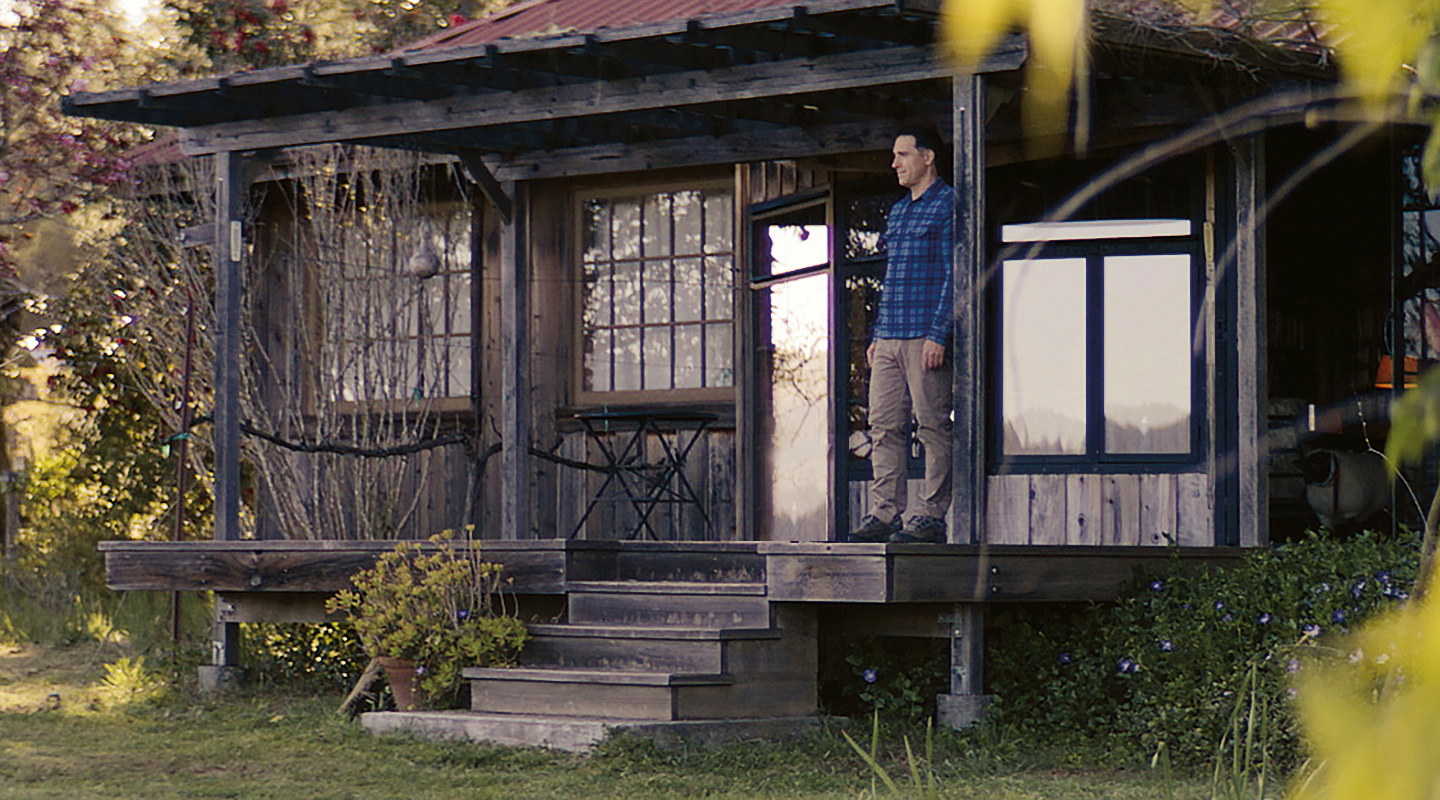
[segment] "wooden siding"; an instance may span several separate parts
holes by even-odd
[[[984,541],[990,544],[1150,546],[1154,545],[1209,546],[1214,544],[1214,519],[1209,477],[1202,473],[1152,473],[1144,474],[1033,474],[990,476],[987,483],[987,510]]]

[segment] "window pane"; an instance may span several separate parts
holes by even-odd
[[[702,337],[702,325],[681,325],[675,328],[674,356],[675,388],[698,388],[704,385],[702,359],[703,348]]]
[[[729,323],[705,325],[705,386],[716,387],[732,386],[734,382],[733,355],[733,328]]]
[[[606,328],[587,332],[585,339],[585,387],[590,390],[599,391],[607,391],[613,388],[611,381],[612,331]]]
[[[822,540],[826,538],[830,436],[828,426],[828,321],[829,273],[820,273],[774,285],[767,291],[759,293],[759,312],[768,322],[770,361],[760,378],[768,383],[769,392],[762,392],[761,430],[764,507],[770,522],[771,537],[777,541]]]
[[[662,390],[672,388],[670,369],[671,362],[669,356],[671,350],[670,333],[671,329],[668,325],[663,327],[642,329],[644,366],[644,388],[648,390]]]
[[[584,307],[584,323],[587,329],[613,324],[609,313],[613,305],[609,294],[611,289],[610,274],[610,265],[606,263],[587,266],[586,272]]]
[[[709,319],[729,319],[733,317],[733,261],[731,255],[706,258],[705,293],[705,305],[704,318]]]
[[[613,305],[614,325],[632,325],[640,323],[640,264],[633,262],[615,264],[613,291]]]
[[[645,299],[644,318],[645,324],[656,324],[671,322],[670,303],[671,296],[670,261],[664,261],[649,261],[644,264],[644,293]]]
[[[708,192],[704,197],[705,215],[704,253],[711,254],[733,251],[733,237],[732,226],[733,212],[731,196],[728,192],[724,193]]]
[[[469,334],[472,329],[472,286],[471,275],[467,272],[447,276],[448,289],[451,298],[452,308],[449,332],[457,334]]]
[[[643,245],[645,257],[652,258],[667,256],[672,253],[670,216],[671,212],[671,197],[665,193],[647,198],[644,205],[644,240]]]
[[[1111,453],[1188,453],[1191,449],[1191,276],[1189,255],[1107,256],[1104,266],[1104,376],[1105,450]]]
[[[701,263],[699,258],[676,259],[675,266],[675,320],[679,322],[697,321],[701,319],[702,278]]]
[[[1003,452],[1008,455],[1084,454],[1086,447],[1086,271],[1084,258],[1030,261],[1006,261],[1003,268],[1002,352],[1002,410],[1004,429]]]
[[[696,255],[702,252],[702,213],[700,193],[693,191],[683,191],[673,194],[674,235],[673,252],[677,255]]]
[[[625,328],[614,331],[614,364],[613,371],[614,377],[613,388],[618,391],[632,391],[641,389],[641,343],[639,328]]]
[[[471,392],[471,358],[470,341],[468,337],[456,337],[448,340],[449,344],[447,361],[449,369],[449,377],[448,384],[445,394],[452,397],[468,396]]]
[[[617,201],[613,208],[612,237],[613,259],[629,259],[638,258],[640,254],[641,215],[639,202],[632,201]]]
[[[585,221],[583,234],[584,262],[591,263],[609,259],[609,239],[610,223],[608,202],[601,199],[590,199],[585,202]]]

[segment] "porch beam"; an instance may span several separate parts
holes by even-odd
[[[188,128],[181,133],[182,150],[193,156],[227,150],[268,148],[406,135],[419,132],[471,128],[482,138],[484,129],[526,122],[562,119],[737,100],[785,96],[820,91],[881,86],[952,77],[952,66],[931,47],[895,47],[858,54],[849,53],[713,70],[699,70],[609,82],[589,81],[577,84],[470,96],[294,115],[285,119],[249,120]],[[979,68],[984,72],[1019,68],[1025,57],[1024,44],[1014,38]]]

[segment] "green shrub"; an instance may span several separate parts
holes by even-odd
[[[242,626],[243,642],[242,650],[247,676],[260,683],[291,687],[308,687],[323,691],[346,692],[354,685],[369,659],[352,625],[340,623],[253,623]]]
[[[1003,723],[1050,742],[1100,740],[1131,757],[1149,756],[1163,743],[1179,764],[1198,765],[1212,761],[1254,667],[1253,693],[1265,699],[1262,726],[1273,744],[1272,761],[1283,766],[1295,764],[1300,741],[1288,695],[1288,673],[1299,667],[1295,649],[1343,632],[1363,619],[1406,598],[1418,564],[1419,535],[1406,532],[1396,538],[1368,532],[1342,542],[1313,534],[1297,542],[1247,552],[1238,563],[1212,568],[1182,563],[1177,559],[1155,574],[1141,576],[1117,603],[1106,605],[994,609],[987,628],[986,689],[1001,699],[997,711]]]

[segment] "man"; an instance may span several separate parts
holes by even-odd
[[[939,176],[935,162],[942,143],[933,130],[915,127],[900,130],[894,142],[892,165],[900,185],[909,191],[891,207],[886,226],[887,265],[880,306],[867,356],[870,368],[869,420],[872,438],[871,511],[846,538],[851,542],[946,542],[946,515],[951,496],[952,374],[947,352],[952,333],[955,194]],[[908,428],[912,413],[918,422],[919,438],[925,453],[925,477],[919,488],[914,516],[900,524],[907,505]]]

